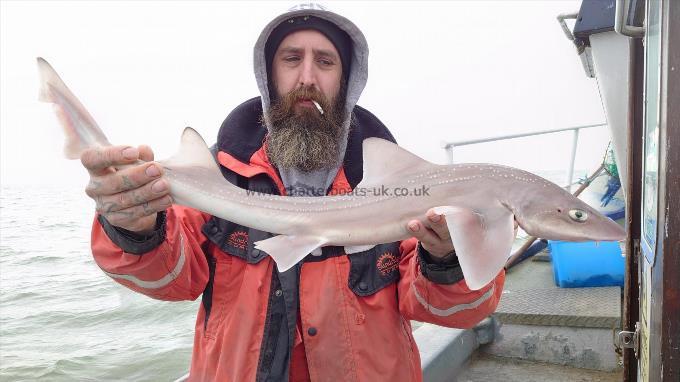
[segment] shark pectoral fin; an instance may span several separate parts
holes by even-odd
[[[310,236],[278,235],[265,240],[258,241],[254,243],[256,248],[265,252],[271,256],[275,261],[280,272],[286,271],[316,249],[326,244],[326,240],[318,237]]]
[[[362,252],[366,251],[376,246],[377,245],[359,245],[357,246],[345,246],[344,249],[345,254],[350,254]]]
[[[496,216],[490,217],[484,216],[470,209],[446,206],[435,208],[435,212],[444,215],[446,220],[465,280],[471,291],[480,289],[492,281],[504,266],[507,259],[510,255],[514,236],[513,215],[508,211],[501,212]]]

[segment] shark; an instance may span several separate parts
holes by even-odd
[[[510,254],[514,238],[514,221],[530,235],[552,240],[577,241],[618,241],[626,238],[623,228],[556,184],[524,170],[495,164],[473,163],[442,165],[429,162],[391,142],[376,138],[365,139],[363,143],[363,179],[350,193],[317,197],[292,197],[257,193],[240,188],[225,180],[210,150],[198,132],[188,126],[183,131],[178,151],[168,159],[158,161],[169,184],[173,203],[194,208],[232,222],[275,234],[270,238],[256,242],[255,247],[272,257],[281,272],[289,269],[310,253],[316,254],[322,246],[343,246],[346,253],[359,253],[379,244],[403,240],[411,237],[406,224],[413,219],[424,220],[426,212],[431,208],[445,218],[465,281],[471,290],[479,290],[492,281],[503,268]],[[79,159],[82,152],[90,148],[110,146],[108,140],[94,119],[46,60],[37,57],[40,80],[39,100],[52,104],[65,135],[64,155],[70,159]]]

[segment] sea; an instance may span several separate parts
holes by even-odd
[[[94,203],[83,193],[83,187],[54,186],[4,186],[0,188],[0,381],[172,381],[186,374],[189,368],[195,320],[200,301],[172,302],[158,301],[130,291],[105,276],[92,259],[89,243],[91,226],[94,216]],[[550,172],[541,174],[559,183],[564,179],[564,172]]]
[[[189,368],[195,320],[200,301],[172,302],[154,300],[126,289],[103,274],[93,260],[89,246],[90,231],[94,215],[94,204],[84,193],[82,187],[49,186],[45,187],[13,186],[0,189],[0,381],[172,381],[187,373]]]

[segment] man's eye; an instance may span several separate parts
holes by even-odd
[[[289,62],[294,62],[299,61],[299,57],[297,56],[287,56],[289,57],[284,57],[284,61]]]
[[[330,60],[326,59],[319,59],[318,62],[323,65],[326,66],[330,66],[334,64],[334,62]]]

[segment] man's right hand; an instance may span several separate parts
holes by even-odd
[[[157,213],[163,211],[172,205],[172,199],[169,195],[169,182],[163,178],[161,166],[153,161],[154,156],[150,147],[141,145],[137,148],[126,146],[108,146],[85,151],[81,156],[81,162],[90,174],[90,181],[86,189],[86,194],[96,201],[96,211],[104,216],[112,225],[131,231],[143,234],[152,232],[155,227]],[[121,170],[116,170],[114,166],[118,167],[128,165]],[[138,159],[145,163],[137,163]]]

